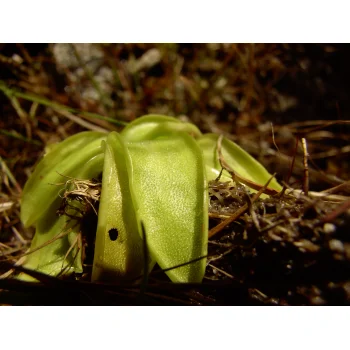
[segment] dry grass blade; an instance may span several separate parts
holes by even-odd
[[[76,116],[68,111],[55,108],[55,111],[60,114],[64,116],[70,120],[89,130],[107,133],[110,131],[106,129],[89,122],[82,119]]]
[[[6,163],[2,158],[0,155],[0,159],[1,169],[5,177],[4,179],[3,177],[3,181],[8,188],[10,189],[7,179],[9,179],[12,184],[15,188],[18,193],[21,193],[22,191],[22,190],[16,179],[6,164]]]

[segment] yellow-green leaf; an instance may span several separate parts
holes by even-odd
[[[144,267],[143,244],[139,231],[140,229],[134,206],[130,181],[128,153],[121,138],[116,132],[111,132],[108,137],[105,144],[105,154],[100,202],[98,216],[98,224],[96,236],[95,249],[92,280],[107,280],[130,279],[137,277],[141,275]]]
[[[125,141],[132,142],[140,142],[153,139],[164,136],[165,132],[185,132],[195,137],[198,137],[202,135],[198,128],[194,124],[190,123],[182,122],[175,118],[161,115],[146,115],[137,119],[124,128],[121,135]]]
[[[201,151],[193,138],[183,132],[168,134],[164,134],[162,138],[140,142],[127,143],[132,163],[132,186],[137,198],[139,216],[145,226],[148,245],[151,255],[163,270],[206,256],[207,252],[208,218],[208,201],[207,184]],[[204,275],[206,264],[206,258],[165,272],[173,282],[201,282]]]

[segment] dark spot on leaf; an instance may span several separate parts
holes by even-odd
[[[117,240],[118,236],[118,234],[119,234],[117,229],[115,228],[113,228],[108,231],[110,239],[113,241]]]

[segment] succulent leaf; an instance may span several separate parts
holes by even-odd
[[[89,160],[102,153],[101,142],[106,136],[104,133],[86,132],[71,137],[59,144],[42,159],[29,179],[24,187],[21,206],[21,220],[26,227],[33,225],[46,212],[46,208],[50,207],[51,203],[57,198],[57,194],[63,189],[65,180],[61,174],[71,177],[78,177],[80,170]]]
[[[62,199],[58,194],[59,189],[56,188],[56,193],[53,201],[46,210],[44,214],[40,216],[36,223],[36,233],[31,243],[30,252],[27,256],[23,266],[53,276],[58,276],[62,271],[62,267],[65,268],[65,275],[74,272],[79,273],[83,273],[82,262],[82,247],[78,247],[77,236],[81,233],[80,222],[72,218],[68,220],[66,216],[57,216],[57,209],[60,207]],[[84,166],[79,169],[78,177],[81,179],[89,179],[96,178],[102,173],[104,156],[102,153],[88,160]],[[32,278],[22,273],[20,279],[32,280]],[[77,209],[83,207],[79,202],[75,201],[74,205]],[[75,150],[77,158],[79,156],[79,150]],[[67,253],[72,246],[71,252],[66,256]],[[54,239],[60,236],[62,238]],[[65,231],[68,234],[64,235]]]
[[[136,214],[132,197],[132,190],[130,182],[130,176],[127,163],[129,162],[128,153],[124,145],[122,138],[116,132],[112,132],[108,135],[105,145],[105,153],[101,193],[98,217],[98,224],[96,236],[95,249],[92,280],[102,280],[131,279],[139,276],[142,274],[144,262],[142,240],[139,231],[139,224]]]
[[[144,223],[147,237],[147,242],[151,255],[157,262],[161,268],[165,269],[191,261],[207,255],[208,200],[207,185],[201,151],[193,138],[183,132],[168,134],[163,138],[141,142],[129,143],[127,145],[132,161],[132,185],[137,196],[139,216]],[[205,274],[206,259],[200,260],[165,272],[173,282],[200,282]]]
[[[202,135],[198,128],[194,124],[182,122],[179,120],[173,117],[164,116],[160,115],[147,115],[139,118],[135,120],[125,127],[121,133],[121,135],[125,141],[132,142],[138,142],[155,139],[155,138],[164,136],[164,133],[174,132],[177,131],[182,132],[186,132],[194,136],[194,137],[198,137]]]

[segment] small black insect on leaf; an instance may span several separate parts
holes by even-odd
[[[118,236],[118,234],[119,234],[117,229],[116,228],[111,228],[108,232],[109,234],[109,238],[112,240],[110,241],[114,241],[117,240]]]

